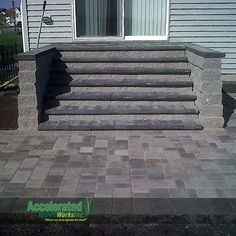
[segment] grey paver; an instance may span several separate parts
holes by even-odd
[[[18,170],[14,176],[11,181],[11,183],[26,183],[31,173],[31,171],[28,171]]]
[[[55,158],[55,162],[58,164],[62,164],[63,165],[67,163],[69,161],[70,157],[71,156],[66,155],[62,155],[60,156],[56,156]]]
[[[44,179],[35,179],[31,178],[33,179],[29,179],[26,184],[27,189],[28,188],[32,188],[30,187],[35,188],[39,188],[43,186]]]
[[[94,148],[92,147],[81,147],[80,149],[80,153],[83,154],[92,154],[94,152]]]
[[[25,158],[22,163],[21,162],[20,168],[33,168],[36,164],[38,162],[38,158]]]
[[[69,140],[69,137],[58,137],[58,138],[53,147],[53,149],[58,150],[58,149],[61,150],[65,149]]]
[[[96,148],[107,148],[108,146],[108,141],[106,140],[96,140],[95,145]]]
[[[173,131],[169,132],[157,131],[148,132],[142,131],[128,132],[124,131],[118,132],[78,132],[69,134],[52,133],[27,136],[22,142],[18,136],[14,141],[9,135],[0,137],[4,139],[4,147],[0,152],[0,196],[39,196],[78,197],[90,196],[98,198],[124,198],[133,198],[137,200],[146,198],[163,199],[181,198],[186,199],[198,199],[203,200],[207,198],[215,199],[236,197],[236,161],[235,133],[228,131],[216,131]],[[165,206],[157,208],[160,203],[156,202],[145,211],[161,214],[166,206],[167,211],[181,214],[181,207],[175,208],[171,205],[167,207],[167,202],[162,202]],[[197,207],[206,212],[207,202],[202,201],[202,204],[193,202],[196,206],[192,209],[197,212]],[[133,204],[127,203],[127,212],[132,210],[138,214],[139,209]],[[126,210],[119,210],[117,204],[113,212],[122,213]],[[214,212],[216,208],[210,205],[207,210]],[[229,209],[226,203],[222,203],[223,208]],[[191,203],[187,208],[189,212]],[[224,212],[219,206],[219,211]],[[112,209],[106,209],[107,213]]]
[[[116,198],[130,198],[131,196],[131,188],[116,188],[116,186],[113,190],[113,197]]]
[[[51,167],[48,174],[51,175],[59,175],[63,176],[65,172],[66,168],[62,166],[63,167],[59,166],[61,167]]]
[[[15,168],[13,167],[17,168],[21,165],[21,161],[18,161],[11,160],[7,161],[7,163],[5,164],[5,168],[10,168],[12,167]]]
[[[44,182],[44,186],[49,187],[58,187],[60,186],[62,182],[63,176],[59,175],[49,175],[45,178]]]
[[[97,183],[95,196],[99,198],[105,198],[103,197],[112,198],[113,192],[113,185],[111,184],[103,183],[99,183],[98,185]]]
[[[143,178],[136,178],[134,179],[133,177],[132,182],[132,192],[135,193],[149,193],[148,179],[147,181],[147,179],[142,177]]]
[[[48,188],[40,188],[29,187],[25,188],[21,195],[23,197],[33,197],[35,198],[39,196],[43,197],[47,197],[48,195]]]
[[[31,178],[40,179],[45,179],[48,174],[48,173],[50,169],[49,167],[43,167],[37,166],[33,171],[31,175]]]
[[[96,183],[89,183],[83,184],[85,183],[79,183],[77,189],[77,193],[93,193],[94,195],[96,188]]]
[[[4,153],[14,153],[17,149],[19,146],[19,144],[14,143],[10,143],[1,151]]]

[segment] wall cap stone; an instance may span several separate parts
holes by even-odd
[[[39,57],[41,56],[55,51],[56,53],[56,47],[51,45],[47,45],[49,46],[46,46],[36,49],[22,53],[19,54],[15,56],[15,59],[19,61],[29,61],[34,60]]]
[[[186,50],[187,50],[205,58],[223,58],[225,57],[225,53],[219,52],[215,50],[210,49],[205,47],[203,47],[199,45],[188,43],[190,44],[185,44]]]

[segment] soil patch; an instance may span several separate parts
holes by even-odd
[[[13,91],[1,91],[0,94],[0,130],[13,130],[18,128],[17,120],[18,116],[18,103],[17,101],[19,92],[15,90]]]

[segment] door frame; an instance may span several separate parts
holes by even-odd
[[[122,41],[124,40],[129,41],[133,41],[140,40],[138,41],[147,40],[162,41],[167,41],[169,36],[169,31],[170,11],[170,0],[166,0],[167,2],[166,22],[166,35],[164,36],[125,36],[124,33],[125,22],[124,17],[125,17],[124,12],[124,1],[126,0],[120,0],[121,2],[121,36],[111,37],[110,36],[104,37],[77,37],[76,16],[76,12],[75,1],[77,0],[72,0],[72,32],[73,40],[74,42],[78,42],[83,41],[81,42],[88,41],[105,41],[103,42],[110,41]]]

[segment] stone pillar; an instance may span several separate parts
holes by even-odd
[[[189,63],[189,67],[191,70],[191,78],[194,84],[193,92],[197,97],[195,104],[200,113],[199,118],[204,128],[222,128],[224,124],[223,112],[222,97],[222,91],[221,68],[221,60],[225,55],[222,53],[196,45],[186,45],[186,54],[188,58]]]
[[[20,54],[17,55],[16,58],[19,64],[19,83],[20,93],[18,97],[18,114],[19,112],[18,121],[18,130],[27,129],[37,129],[39,121],[41,120],[41,116],[43,105],[43,99],[46,92],[47,84],[50,74],[51,65],[52,61],[56,54],[56,48],[51,46],[47,46]]]

